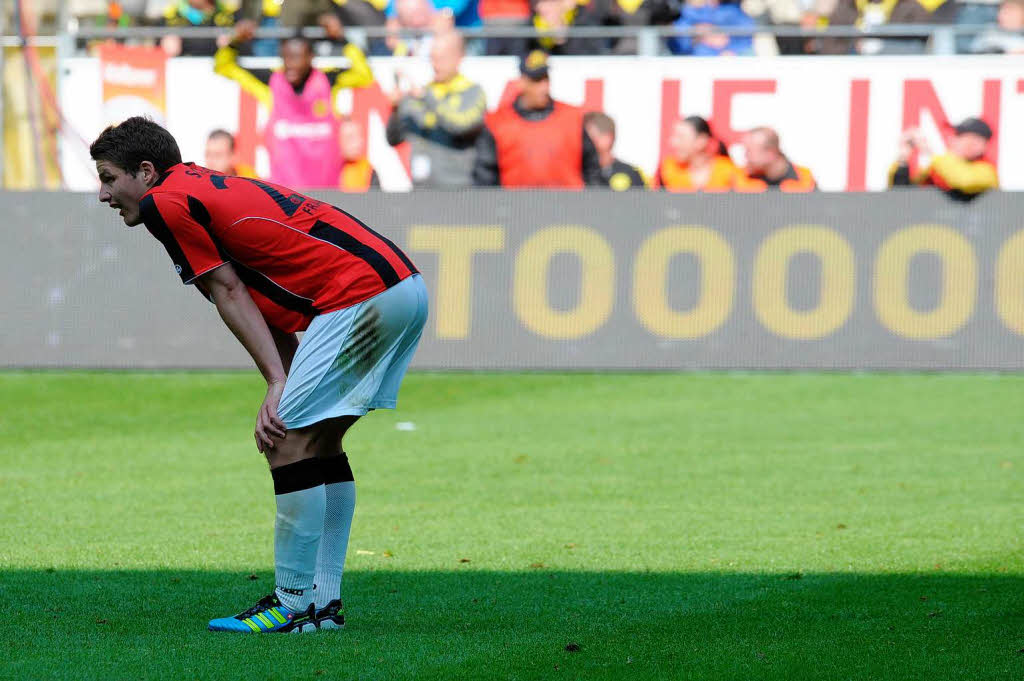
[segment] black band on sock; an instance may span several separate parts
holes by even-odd
[[[311,458],[270,470],[274,484],[275,495],[280,495],[316,487],[324,483],[324,476],[321,466],[316,458]]]
[[[340,455],[327,458],[321,458],[320,462],[323,474],[325,484],[330,484],[344,482],[354,482],[354,476],[346,454],[342,451]]]

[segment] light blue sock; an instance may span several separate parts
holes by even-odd
[[[315,588],[315,602],[318,609],[325,607],[331,600],[340,599],[342,578],[351,526],[356,500],[355,481],[344,481],[325,485],[326,509],[323,519],[323,530],[316,561]]]
[[[324,523],[326,496],[321,469],[316,459],[308,459],[272,470],[275,487],[276,512],[274,537],[276,594],[281,603],[294,612],[304,612],[313,601],[313,589],[316,558]]]

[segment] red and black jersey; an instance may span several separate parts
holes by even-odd
[[[415,266],[395,244],[339,208],[260,180],[224,175],[190,163],[172,166],[142,198],[139,209],[147,229],[164,245],[185,285],[202,275],[230,261],[269,324],[284,331],[305,330],[314,316],[351,306],[374,296],[417,272]]]

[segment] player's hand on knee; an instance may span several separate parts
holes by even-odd
[[[286,426],[278,415],[278,407],[284,388],[284,382],[275,381],[268,385],[267,394],[259,410],[254,434],[259,451],[263,453],[275,447],[274,438],[283,439],[286,435]]]

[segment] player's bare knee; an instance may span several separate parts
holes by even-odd
[[[316,457],[318,453],[318,433],[311,429],[289,430],[284,438],[274,440],[274,447],[266,449],[264,453],[272,469],[307,459]]]

